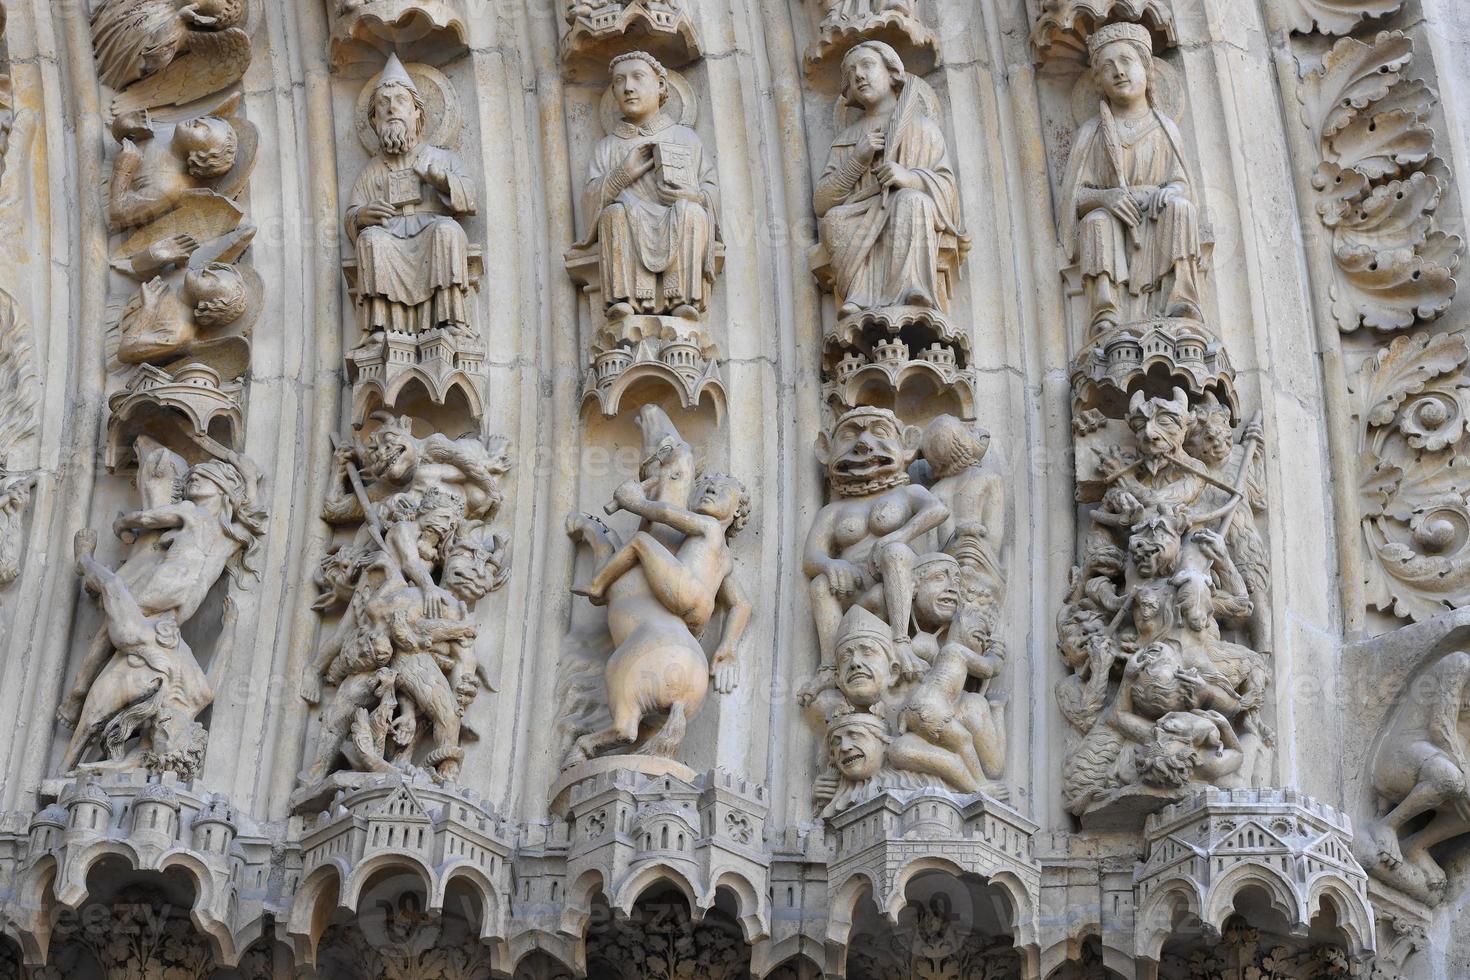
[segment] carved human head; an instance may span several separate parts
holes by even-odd
[[[889,45],[880,41],[865,41],[848,51],[841,63],[842,81],[841,98],[847,103],[866,108],[876,105],[893,96],[903,86],[906,76],[904,66],[898,53]]]
[[[884,766],[886,747],[891,740],[887,730],[887,723],[880,715],[845,705],[828,719],[827,744],[832,762],[842,776],[850,782],[864,782],[877,776]]]
[[[1213,722],[1193,712],[1178,711],[1166,714],[1155,723],[1149,740],[1138,756],[1137,766],[1141,779],[1147,784],[1162,788],[1175,789],[1186,785],[1194,779],[1196,770],[1202,761],[1202,750],[1218,748],[1220,744],[1219,732]]]
[[[1183,536],[1188,529],[1187,516],[1175,509],[1167,506],[1147,508],[1142,519],[1133,525],[1128,544],[1129,555],[1139,575],[1147,580],[1172,574],[1179,556]]]
[[[1137,24],[1115,23],[1097,30],[1087,39],[1092,69],[1109,102],[1131,102],[1146,97],[1150,73],[1153,67],[1152,38],[1147,29]]]
[[[830,434],[819,434],[816,444],[817,458],[827,467],[829,482],[835,491],[861,493],[907,482],[907,468],[915,457],[923,434],[919,427],[903,424],[891,410],[884,408],[860,407],[849,410],[838,419]]]
[[[935,479],[943,479],[960,473],[982,461],[990,446],[990,434],[982,428],[966,423],[953,415],[943,414],[935,418],[924,427],[920,450],[922,457],[929,465]]]
[[[913,611],[921,626],[928,630],[936,630],[952,620],[960,606],[959,576],[960,566],[956,559],[945,553],[931,553],[921,557],[913,567],[914,596]]]
[[[212,180],[224,176],[234,168],[237,154],[237,134],[230,122],[215,116],[202,116],[181,123],[176,127],[173,142],[174,147],[184,158],[187,171],[192,177],[201,180]]]
[[[624,117],[632,121],[641,121],[652,118],[668,101],[668,73],[664,66],[649,53],[641,51],[634,51],[620,55],[612,60],[609,67],[612,90]]]
[[[468,522],[461,525],[446,549],[443,566],[442,585],[462,600],[471,604],[480,600],[504,583],[506,553],[503,540],[479,522]]]
[[[377,411],[369,418],[381,424],[366,439],[363,453],[365,469],[372,478],[395,483],[407,482],[419,464],[419,443],[412,433],[412,419],[407,416],[394,416],[391,412]]]
[[[1193,411],[1187,439],[1187,447],[1193,456],[1212,466],[1217,466],[1228,458],[1234,446],[1233,429],[1230,409],[1218,401],[1214,394],[1210,392]]]
[[[391,55],[378,81],[371,100],[371,124],[385,154],[399,155],[414,149],[422,135],[426,116],[426,104],[416,85],[396,55]]]
[[[692,507],[696,512],[727,522],[727,537],[733,537],[748,524],[751,508],[751,501],[743,484],[736,478],[720,473],[703,474],[696,482],[690,497]]]
[[[194,320],[200,327],[208,329],[224,327],[240,319],[246,311],[248,296],[243,276],[236,267],[222,263],[212,263],[202,269],[191,269],[185,275],[183,296],[192,305]]]
[[[865,707],[878,703],[895,680],[896,666],[892,629],[879,618],[856,604],[843,617],[836,636],[835,647],[838,687],[852,704]]]
[[[1181,451],[1188,432],[1190,413],[1187,395],[1181,388],[1175,387],[1171,399],[1146,397],[1143,391],[1134,392],[1129,407],[1128,422],[1137,439],[1139,449],[1147,456],[1175,456]]]
[[[183,490],[184,498],[201,503],[206,497],[221,496],[231,503],[241,503],[247,495],[245,480],[236,467],[226,462],[213,460],[200,463],[190,469],[184,480]]]

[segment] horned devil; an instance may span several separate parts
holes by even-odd
[[[599,519],[580,512],[568,516],[568,535],[591,546],[597,572],[585,586],[573,590],[608,608],[608,625],[615,647],[604,674],[612,723],[606,729],[579,737],[563,763],[566,768],[611,749],[634,744],[648,715],[666,715],[661,728],[643,742],[637,754],[672,758],[681,743],[688,724],[707,696],[711,673],[718,693],[728,693],[736,687],[735,651],[752,609],[733,575],[734,564],[728,542],[747,522],[751,503],[741,482],[722,474],[705,474],[694,480],[693,452],[660,408],[645,405],[638,414],[646,455],[638,479],[620,485],[607,512],[626,510],[641,517],[640,530],[625,544]],[[711,662],[698,642],[716,609],[725,611],[723,631]]]

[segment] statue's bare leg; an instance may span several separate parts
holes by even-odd
[[[670,709],[666,720],[657,733],[650,737],[640,749],[638,754],[664,758],[673,758],[683,741],[687,728],[688,717],[684,702],[676,702]]]
[[[604,565],[588,586],[588,593],[601,596],[612,583],[636,565],[641,565],[646,579],[656,599],[673,615],[686,618],[700,606],[700,585],[686,566],[660,542],[650,534],[640,531]]]
[[[835,685],[835,640],[844,610],[840,599],[832,592],[827,576],[822,574],[812,579],[809,585],[810,604],[818,635],[820,658],[818,673],[798,693],[798,702],[803,706],[809,706],[821,692]]]
[[[1394,853],[1399,848],[1398,836],[1403,826],[1420,815],[1464,794],[1466,790],[1465,776],[1449,758],[1440,753],[1428,758],[1420,767],[1414,787],[1382,820],[1381,825],[1389,831],[1378,841],[1382,855],[1391,865],[1402,860],[1402,852]]]
[[[600,569],[607,563],[618,549],[619,539],[603,522],[588,514],[575,512],[568,515],[566,523],[566,532],[573,541],[585,544],[591,549],[594,567]]]
[[[334,760],[341,751],[343,741],[349,731],[358,708],[371,706],[376,699],[377,679],[373,673],[360,673],[346,678],[338,688],[330,703],[323,709],[315,756],[298,776],[298,781],[309,786],[326,777]]]
[[[585,735],[577,739],[563,764],[564,768],[595,757],[608,748],[619,745],[628,745],[636,740],[642,719],[636,706],[619,706],[615,712],[612,724],[601,731]]]
[[[877,557],[880,572],[886,618],[893,632],[895,652],[901,672],[906,677],[921,676],[928,666],[912,652],[910,626],[914,589],[913,567],[917,557],[910,546],[899,543],[891,543],[882,547]]]
[[[959,717],[971,735],[980,767],[987,778],[998,778],[1004,771],[1006,747],[1006,735],[1003,720],[1003,706],[989,703],[981,694],[968,694],[967,699],[978,699],[981,703],[970,702],[962,708]]]
[[[461,725],[455,695],[446,677],[432,656],[426,652],[399,656],[396,664],[399,687],[430,722],[432,747],[424,761],[425,765],[435,769],[443,780],[451,780],[457,777],[464,754],[460,745]]]

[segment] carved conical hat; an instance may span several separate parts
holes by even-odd
[[[893,632],[887,623],[859,605],[854,605],[844,616],[840,624],[836,643],[840,645],[857,637],[870,636],[878,639],[888,646],[893,643]]]
[[[403,87],[418,95],[418,89],[414,82],[396,53],[391,53],[375,87],[376,91],[388,86],[395,85]]]

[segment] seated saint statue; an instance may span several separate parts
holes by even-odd
[[[870,40],[851,49],[842,61],[842,102],[861,110],[861,115],[838,132],[814,196],[820,239],[829,253],[840,316],[844,318],[863,311],[903,306],[943,310],[948,303],[947,283],[942,281],[941,248],[967,248],[968,241],[962,233],[958,189],[942,131],[929,113],[934,100],[925,83],[907,73],[895,49],[884,43]]]
[[[1138,25],[1120,23],[1101,28],[1088,39],[1092,67],[1103,93],[1098,116],[1083,124],[1074,141],[1063,196],[1063,234],[1083,277],[1093,332],[1100,333],[1121,322],[1120,317],[1145,318],[1156,316],[1199,318],[1200,229],[1179,129],[1153,102],[1151,75],[1153,61],[1150,32]]]
[[[705,311],[716,274],[718,189],[711,159],[696,132],[676,122],[663,110],[668,97],[667,71],[653,56],[640,51],[616,57],[611,64],[612,88],[623,120],[596,146],[584,192],[584,205],[591,222],[591,233],[578,247],[599,246],[603,297],[609,321],[633,315],[667,315],[698,320]]]
[[[371,125],[380,143],[379,153],[362,172],[353,188],[345,222],[348,237],[355,243],[358,263],[358,303],[364,310],[363,325],[366,332],[392,331],[417,335],[441,327],[451,335],[471,340],[469,240],[458,218],[476,213],[476,203],[472,177],[452,151],[422,142],[426,120],[424,99],[396,55],[390,57],[371,100]]]

